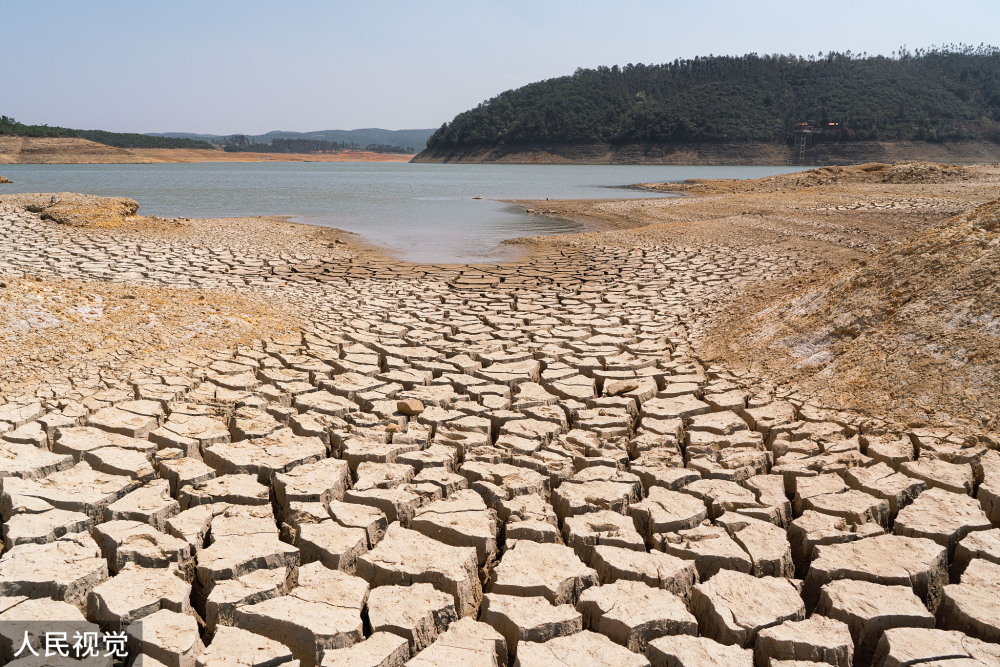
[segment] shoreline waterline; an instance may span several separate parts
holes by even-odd
[[[511,261],[510,239],[591,231],[591,225],[574,219],[530,214],[518,209],[519,201],[657,198],[677,195],[628,188],[632,183],[680,181],[692,178],[755,178],[797,170],[789,167],[713,167],[550,165],[447,165],[392,163],[205,163],[193,164],[97,165],[5,165],[5,175],[16,182],[0,187],[0,193],[37,192],[72,192],[133,198],[140,203],[140,214],[164,217],[213,218],[282,215],[296,222],[340,229],[363,236],[366,242],[401,260],[425,263],[469,263]]]

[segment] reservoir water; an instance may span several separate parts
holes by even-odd
[[[496,200],[506,199],[628,198],[666,196],[622,187],[640,182],[677,182],[692,178],[755,178],[800,170],[794,167],[530,165],[465,165],[386,163],[205,163],[195,164],[99,165],[2,165],[0,172],[15,183],[0,185],[0,194],[19,192],[69,192],[128,197],[140,202],[140,214],[192,218],[287,215],[294,221],[334,227],[359,234],[401,258],[421,262],[470,262],[503,259],[506,253],[499,243],[510,238],[581,231],[580,223],[526,214],[523,209]]]

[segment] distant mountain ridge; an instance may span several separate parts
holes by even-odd
[[[269,144],[275,139],[298,139],[321,140],[335,143],[356,144],[363,146],[377,144],[401,147],[410,147],[419,152],[425,149],[428,139],[435,132],[435,128],[421,129],[387,130],[379,128],[364,128],[351,130],[328,130],[309,132],[273,131],[258,135],[246,135],[248,139],[257,144]],[[163,133],[146,133],[151,136],[180,139],[189,139],[221,144],[234,135],[221,135],[178,132],[165,132]]]

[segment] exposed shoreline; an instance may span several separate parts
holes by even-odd
[[[582,144],[518,145],[428,149],[416,155],[412,161],[416,163],[499,164],[583,164],[604,165],[623,164],[668,165],[711,165],[770,166],[799,164],[790,147],[782,143],[752,142],[627,144],[617,145],[600,143]],[[984,141],[941,142],[887,141],[883,142],[849,142],[820,144],[807,149],[805,162],[806,166],[845,165],[874,162],[929,161],[970,164],[1000,162],[1000,144]]]
[[[911,345],[895,362],[896,370],[871,371],[873,378],[865,381],[866,391],[850,389],[829,380],[790,350],[760,349],[753,340],[766,334],[770,310],[828,282],[843,279],[885,249],[904,242],[920,232],[995,198],[995,186],[1000,180],[1000,169],[995,166],[943,167],[939,175],[903,177],[895,184],[872,180],[856,168],[834,167],[749,181],[697,181],[673,184],[645,184],[652,189],[683,193],[684,198],[612,200],[517,200],[511,202],[542,214],[579,221],[589,226],[583,234],[511,239],[507,242],[534,250],[577,247],[612,242],[635,245],[694,244],[725,248],[781,249],[811,262],[808,273],[757,286],[739,299],[723,306],[701,340],[705,358],[779,378],[839,408],[884,415],[896,408],[897,417],[914,424],[926,422],[926,411],[951,423],[983,419],[995,423],[1000,407],[966,407],[965,399],[940,389],[955,384],[954,373],[962,366],[937,365]],[[910,363],[936,369],[922,371],[928,378],[938,376],[941,383],[937,388],[898,373]],[[742,329],[749,322],[763,322],[760,330]],[[808,354],[819,354],[821,344]],[[900,174],[911,167],[900,165]]]
[[[602,199],[550,199],[542,200],[522,199],[500,200],[506,203],[523,208],[526,213],[559,219],[565,219],[585,225],[583,233],[630,229],[643,226],[651,223],[632,219],[619,213],[605,213],[601,211],[601,205],[607,205],[613,202],[632,201],[610,198]],[[506,240],[505,243],[517,242],[523,239],[545,238],[543,236],[535,237],[518,237]],[[634,200],[638,202],[653,201],[662,197],[652,197],[648,199],[638,198]]]
[[[408,162],[415,156],[411,154],[377,153],[366,151],[345,151],[338,153],[283,154],[279,153],[236,153],[207,149],[178,149],[116,148],[77,138],[36,138],[0,136],[0,164],[136,164],[234,162],[238,163],[257,162]]]
[[[251,633],[225,626],[249,618],[279,659],[327,665],[395,642],[400,663],[411,655],[407,638],[374,631],[380,614],[441,608],[446,630],[430,621],[416,661],[450,664],[457,649],[490,665],[508,659],[493,611],[510,604],[545,623],[572,604],[605,599],[616,613],[683,618],[709,661],[754,652],[714,641],[717,611],[777,627],[787,618],[803,619],[819,583],[892,589],[922,625],[964,618],[947,601],[969,583],[947,584],[969,543],[977,558],[964,570],[995,575],[1000,518],[995,501],[1000,484],[1000,348],[990,313],[999,311],[1000,201],[963,213],[997,197],[1000,168],[907,164],[822,169],[749,181],[700,181],[657,186],[689,195],[646,199],[519,202],[529,208],[585,221],[586,232],[510,240],[525,253],[513,262],[452,265],[416,264],[395,259],[355,235],[278,216],[218,219],[141,217],[133,200],[63,194],[0,195],[0,472],[5,544],[0,573],[15,621],[114,613],[114,623],[132,622],[164,599],[180,601],[144,617],[164,643],[231,656]],[[651,664],[635,650],[579,623],[556,641],[583,647],[574,664],[603,655],[608,664]],[[802,635],[818,644],[834,634],[849,657],[851,630],[818,613],[824,625]],[[218,612],[218,591],[238,588],[235,622]],[[353,647],[329,649],[315,638],[331,624]],[[872,594],[861,603],[888,617],[894,604]],[[513,657],[527,665],[531,649],[545,644],[521,641]],[[994,645],[954,632],[969,652]],[[903,627],[916,643],[941,630]],[[944,542],[966,530],[952,556]],[[669,650],[670,633],[648,644]]]

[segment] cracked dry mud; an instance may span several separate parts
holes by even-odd
[[[995,437],[958,422],[909,426],[879,414],[832,409],[791,383],[707,360],[701,346],[717,314],[747,290],[809,274],[850,242],[850,216],[832,241],[828,213],[844,199],[837,193],[819,214],[828,227],[805,243],[734,243],[650,228],[551,240],[517,263],[489,266],[410,266],[334,240],[338,234],[269,220],[183,221],[99,229],[63,226],[13,205],[0,205],[0,393],[0,471],[4,548],[0,563],[0,664],[51,664],[13,657],[26,622],[126,630],[144,665],[594,665],[1000,665],[1000,455]],[[903,222],[918,229],[955,212],[943,196],[904,194],[918,215]],[[875,190],[856,192],[843,217],[894,196]],[[705,204],[686,199],[657,204],[672,212]],[[879,234],[855,233],[858,243],[882,244]],[[761,218],[740,218],[759,235]]]

